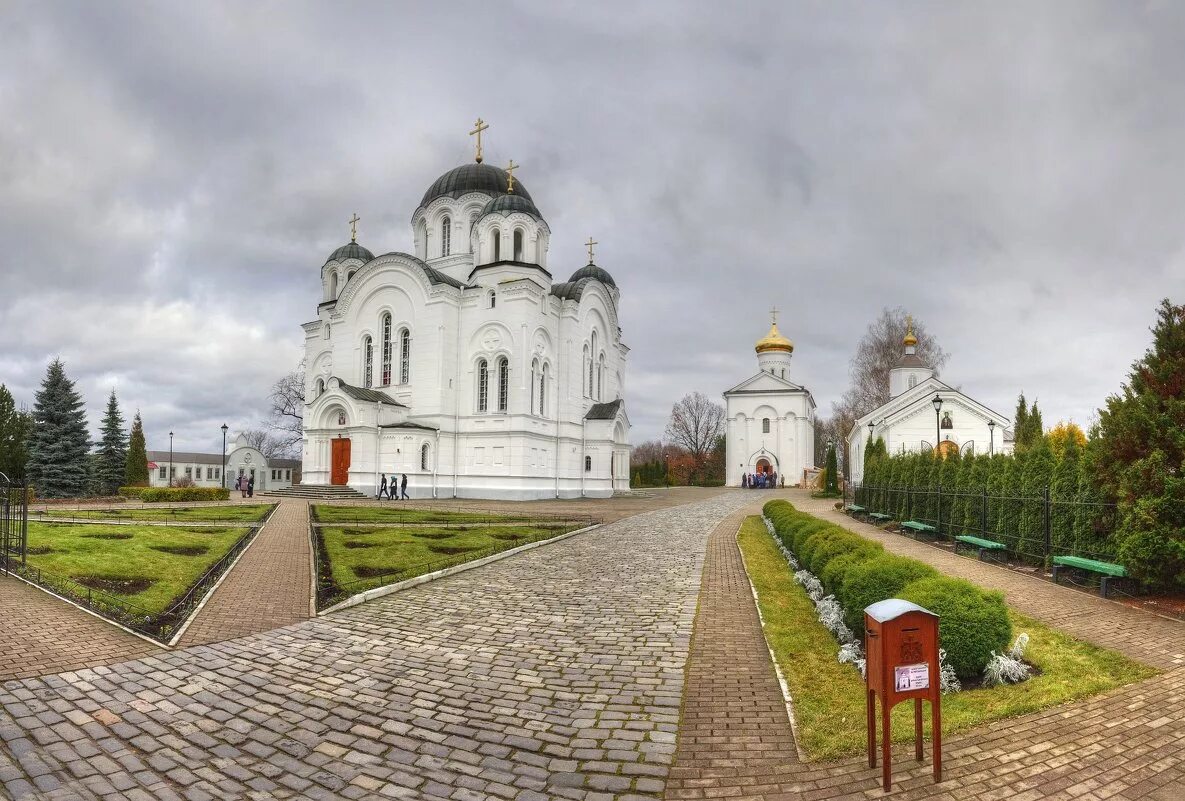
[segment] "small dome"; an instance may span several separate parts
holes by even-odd
[[[779,332],[775,322],[767,334],[767,335],[756,343],[755,349],[757,353],[761,353],[769,351],[784,351],[792,354],[794,348],[793,343]]]
[[[575,271],[569,279],[569,283],[574,283],[584,279],[595,279],[608,286],[616,287],[616,283],[610,274],[605,270],[591,263]]]
[[[912,317],[910,315],[907,319],[907,331],[902,343],[908,347],[913,347],[917,345],[918,341],[913,331]]]
[[[375,259],[371,252],[354,241],[353,241],[336,249],[329,257],[326,261],[344,261],[347,259],[357,259],[365,263]]]
[[[542,216],[530,198],[519,194],[517,188],[514,193],[501,195],[490,200],[480,213],[480,217],[495,213],[499,213],[505,216],[518,212],[527,214],[541,220]]]
[[[462,165],[446,172],[433,182],[423,197],[420,207],[426,207],[435,199],[446,196],[456,199],[470,192],[480,192],[494,197],[507,194],[508,176],[505,170],[488,164],[476,162]],[[530,202],[531,197],[524,185],[516,178],[514,184],[514,194],[523,196]]]

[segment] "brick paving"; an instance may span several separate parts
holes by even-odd
[[[13,577],[0,577],[0,681],[66,671],[90,665],[104,665],[160,651],[158,647]]]
[[[311,600],[312,584],[312,556],[308,533],[308,502],[289,498],[282,501],[222,583],[195,617],[179,643],[182,647],[228,639],[270,630],[308,619],[312,616]]]
[[[596,801],[661,797],[674,754],[684,676],[708,531],[754,498],[736,491],[681,507],[637,515],[576,537],[335,614],[261,633],[104,667],[6,683],[0,691],[0,786],[19,799],[43,792],[54,798],[247,798],[584,799]]]

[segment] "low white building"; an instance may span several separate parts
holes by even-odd
[[[376,256],[353,239],[332,253],[320,269],[322,292],[315,319],[304,324],[307,387],[304,414],[303,484],[346,485],[373,496],[382,474],[406,474],[411,497],[531,498],[605,496],[629,488],[629,423],[624,402],[627,348],[618,316],[620,289],[607,271],[593,263],[590,237],[588,263],[558,282],[548,252],[550,228],[524,185],[502,169],[483,163],[479,151],[477,161],[451,169],[432,182],[410,219],[415,253],[390,252]]]
[[[236,478],[242,475],[255,478],[255,493],[284,488],[300,482],[301,461],[292,459],[266,458],[261,451],[247,444],[246,437],[240,434],[229,443],[225,461],[226,466],[225,483],[223,473],[223,455],[219,453],[147,451],[150,487],[165,487],[170,485],[170,468],[173,481],[191,481],[197,487],[233,487]]]
[[[726,446],[726,485],[741,486],[744,474],[777,473],[779,484],[793,486],[802,483],[805,469],[813,466],[815,402],[808,390],[790,380],[790,365],[794,348],[792,342],[778,332],[775,319],[768,334],[756,343],[759,372],[724,393],[727,421]]]
[[[936,446],[943,451],[958,449],[962,454],[1011,453],[1013,444],[1009,418],[987,407],[937,378],[933,370],[916,352],[917,340],[910,325],[903,341],[903,354],[890,371],[889,386],[890,400],[856,421],[847,438],[851,481],[862,481],[864,466],[864,450],[870,439],[883,438],[889,455],[932,450]]]

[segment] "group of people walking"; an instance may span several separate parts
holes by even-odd
[[[253,497],[253,493],[255,484],[255,480],[253,475],[249,476],[245,474],[240,474],[236,479],[234,486],[235,489],[241,492],[241,497],[246,498]]]
[[[778,487],[778,475],[776,471],[766,473],[749,473],[743,474],[741,488],[756,489],[772,489]]]
[[[385,495],[388,500],[410,499],[407,493],[407,487],[408,479],[406,474],[402,474],[401,480],[397,479],[396,475],[392,473],[389,484],[386,474],[382,474],[379,490],[376,499],[382,499]]]

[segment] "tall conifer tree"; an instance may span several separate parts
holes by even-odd
[[[1080,450],[1077,440],[1072,437],[1067,437],[1059,461],[1053,471],[1051,485],[1051,542],[1056,552],[1063,553],[1071,552],[1075,546],[1074,523],[1075,504],[1077,500],[1080,464]]]
[[[90,446],[83,400],[66,374],[61,359],[56,359],[49,365],[40,390],[36,393],[33,412],[33,429],[29,438],[28,479],[40,497],[77,497],[84,493],[87,474],[86,459]]]
[[[1023,450],[1026,444],[1028,412],[1026,400],[1022,392],[1018,397],[1017,405],[1014,415],[1013,427],[1014,449]]]
[[[23,412],[17,409],[12,395],[5,385],[0,384],[0,472],[7,476],[10,481],[19,482],[25,478],[27,457],[27,440],[31,425],[30,417],[27,412]]]
[[[95,478],[99,493],[103,495],[114,495],[125,482],[128,451],[128,436],[124,429],[125,420],[119,408],[116,393],[112,389],[102,424]]]
[[[125,474],[125,481],[127,486],[148,486],[149,480],[147,463],[146,446],[141,417],[138,410],[134,417],[126,459]]]

